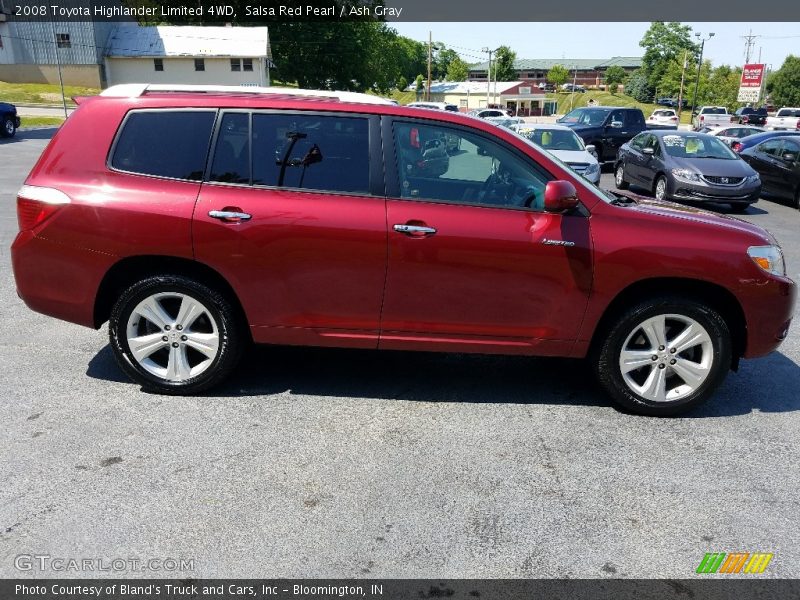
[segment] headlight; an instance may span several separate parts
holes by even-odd
[[[745,178],[745,183],[760,183],[760,178],[759,174],[756,173],[756,174],[749,176]]]
[[[672,169],[672,174],[676,177],[688,181],[700,181],[700,175],[687,169]]]
[[[774,275],[785,276],[786,272],[784,258],[780,247],[773,245],[767,246],[752,246],[748,248],[747,252],[753,262],[763,270]]]
[[[584,173],[586,175],[592,175],[598,172],[599,172],[599,164],[597,163],[589,163],[589,164]]]

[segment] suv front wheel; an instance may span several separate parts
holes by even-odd
[[[641,302],[623,313],[609,329],[604,340],[599,344],[593,361],[599,381],[613,399],[626,408],[638,413],[654,416],[668,416],[691,409],[708,399],[724,378],[731,364],[731,337],[726,322],[714,309],[695,301],[676,297],[662,297]]]
[[[110,343],[117,361],[124,372],[145,389],[171,395],[196,394],[221,382],[234,368],[242,352],[243,340],[233,307],[225,296],[195,280],[178,275],[160,275],[141,280],[131,286],[122,293],[113,308],[109,321]]]

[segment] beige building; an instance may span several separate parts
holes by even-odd
[[[453,104],[459,107],[462,112],[489,106],[507,108],[521,116],[533,116],[555,114],[557,101],[550,99],[535,86],[522,81],[504,82],[491,82],[487,87],[487,82],[473,81],[463,82],[436,82],[431,85],[431,100]]]
[[[127,83],[167,83],[270,86],[269,70],[271,66],[268,27],[216,27],[170,26],[141,27],[134,24],[120,24],[110,36],[105,56],[105,69],[108,85]]]

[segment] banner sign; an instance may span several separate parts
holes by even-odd
[[[743,68],[737,100],[743,102],[755,103],[759,100],[765,69],[765,64],[746,64]]]

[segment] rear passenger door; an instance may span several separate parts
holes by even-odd
[[[348,114],[299,112],[224,111],[219,117],[210,161],[194,215],[194,246],[197,259],[218,271],[232,284],[243,304],[256,342],[376,347],[386,264],[386,219],[378,118]]]

